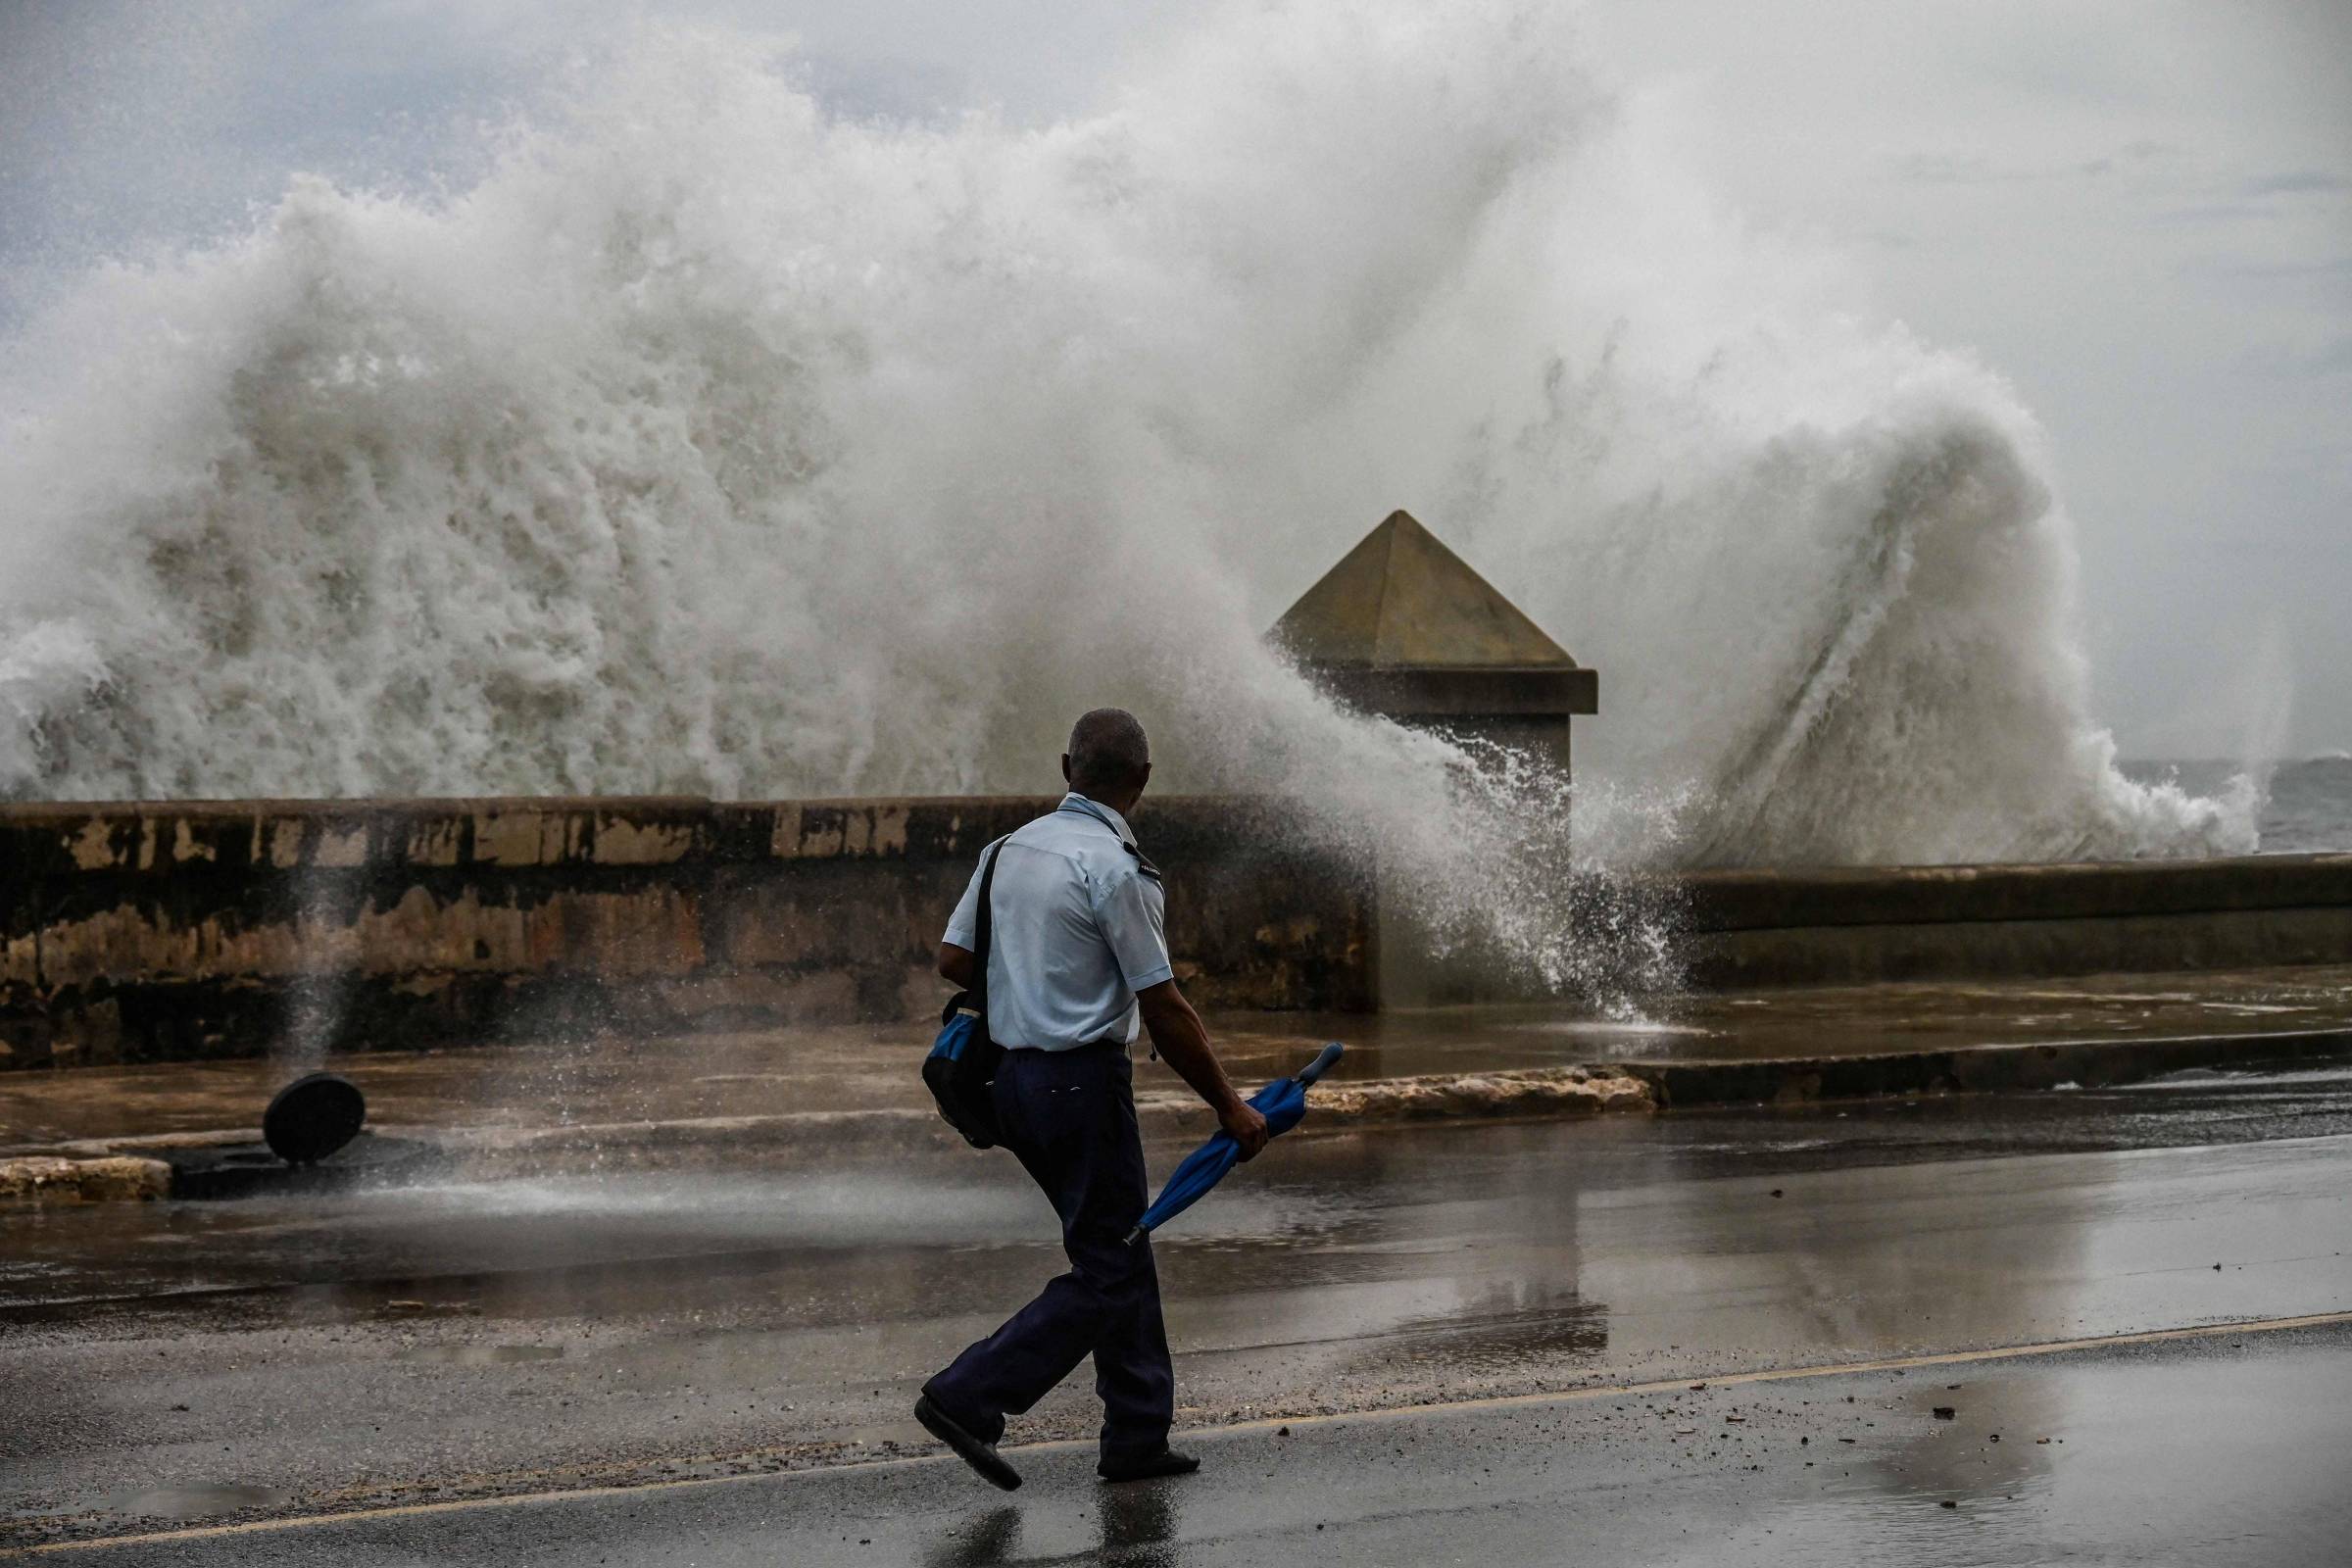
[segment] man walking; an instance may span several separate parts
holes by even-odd
[[[1132,1093],[1129,1049],[1142,1022],[1161,1057],[1205,1101],[1249,1160],[1265,1145],[1265,1121],[1233,1088],[1174,978],[1163,935],[1163,897],[1158,870],[1142,856],[1126,820],[1152,773],[1147,737],[1136,717],[1121,709],[1096,709],[1077,719],[1060,763],[1070,790],[1056,808],[1003,840],[993,883],[986,1024],[1004,1051],[992,1091],[1003,1139],[1055,1207],[1070,1267],[988,1338],[978,1341],[924,1386],[915,1416],[986,1479],[1010,1491],[1021,1479],[997,1450],[1006,1415],[1025,1412],[1091,1353],[1104,1412],[1098,1473],[1113,1483],[1193,1472],[1199,1459],[1168,1448],[1174,1384],[1149,1238],[1125,1241],[1150,1200]],[[976,873],[950,920],[939,954],[939,973],[961,988],[973,987],[980,875]]]

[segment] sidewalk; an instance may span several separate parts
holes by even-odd
[[[2126,1080],[2189,1066],[2352,1055],[2352,965],[2051,981],[1817,988],[1666,998],[1644,1018],[1610,1021],[1544,1006],[1454,1008],[1374,1015],[1223,1014],[1209,1023],[1236,1079],[1251,1085],[1305,1062],[1327,1038],[1347,1041],[1349,1053],[1315,1098],[1317,1127],[1446,1117],[1494,1117]],[[876,1138],[918,1147],[947,1140],[917,1076],[930,1030],[917,1023],[592,1041],[562,1047],[348,1055],[325,1062],[368,1094],[370,1130],[419,1137],[479,1156],[790,1146],[811,1154]],[[90,1157],[254,1140],[268,1096],[313,1062],[239,1060],[0,1074],[0,1156]],[[1165,1067],[1142,1060],[1136,1081],[1148,1136],[1174,1138],[1205,1134],[1208,1118]]]

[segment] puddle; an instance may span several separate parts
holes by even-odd
[[[1708,1038],[1719,1032],[1702,1026],[1671,1023],[1646,1019],[1623,1020],[1570,1019],[1537,1021],[1506,1026],[1516,1032],[1576,1036],[1624,1037],[1676,1037]]]
[[[1592,1357],[1606,1351],[1608,1344],[1608,1310],[1603,1304],[1579,1300],[1573,1294],[1563,1294],[1555,1303],[1509,1310],[1409,1318],[1398,1324],[1392,1336],[1410,1345],[1404,1355],[1409,1362],[1447,1366],[1461,1371],[1494,1374],[1521,1373],[1557,1357]]]
[[[471,1367],[485,1367],[561,1359],[565,1353],[562,1347],[525,1344],[422,1347],[402,1352],[393,1359]]]
[[[293,1494],[282,1490],[247,1485],[222,1484],[157,1488],[112,1494],[103,1500],[100,1507],[119,1514],[177,1520],[195,1519],[243,1509],[275,1506],[291,1500]]]
[[[2184,1068],[2137,1083],[2114,1086],[2114,1093],[2131,1094],[2214,1090],[2227,1086],[2232,1092],[2278,1088],[2310,1093],[2323,1091],[2352,1080],[2352,1067],[2338,1066],[2283,1067],[2268,1070]]]

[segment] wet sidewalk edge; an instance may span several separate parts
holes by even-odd
[[[1683,1111],[1956,1094],[2109,1087],[2186,1070],[2313,1067],[2352,1058],[2352,1027],[2302,1031],[1984,1045],[1868,1054],[1793,1055],[1770,1059],[1612,1062],[1329,1083],[1315,1089],[1301,1133],[1326,1136],[1376,1126],[1520,1121],[1628,1112]],[[929,1106],[905,1105],[737,1116],[561,1123],[532,1129],[384,1126],[362,1136],[352,1156],[306,1168],[251,1164],[224,1177],[223,1161],[258,1143],[257,1130],[240,1129],[68,1143],[0,1160],[0,1202],[141,1200],[328,1191],[427,1172],[476,1178],[560,1175],[589,1156],[594,1170],[707,1164],[731,1155],[812,1161],[945,1152],[960,1146]],[[1205,1111],[1187,1095],[1153,1092],[1138,1097],[1138,1117],[1146,1140],[1173,1143],[1211,1131]]]

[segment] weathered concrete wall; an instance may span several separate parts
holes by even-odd
[[[494,1041],[612,1027],[642,1031],[815,1020],[916,1019],[938,1004],[931,947],[982,846],[1052,804],[1027,798],[719,804],[686,799],[0,806],[0,1067],[247,1054],[282,1044],[340,1050]],[[1718,987],[2352,962],[2352,855],[2164,863],[1688,872],[1663,901],[1680,906],[1692,982]],[[1368,1010],[1381,995],[1375,880],[1362,859],[1307,848],[1269,801],[1148,800],[1138,826],[1170,879],[1170,943],[1189,991],[1209,1005]]]
[[[944,992],[929,970],[933,945],[984,844],[1052,806],[1050,800],[977,799],[717,804],[692,799],[606,799],[0,807],[0,1067],[254,1054],[285,1041],[337,1050],[476,1042],[616,1025],[636,1029],[919,1017]],[[1170,945],[1189,991],[1213,1005],[1358,1009],[1374,1003],[1370,882],[1335,858],[1300,846],[1270,803],[1169,799],[1146,804],[1138,823],[1170,877]]]
[[[1693,983],[1716,989],[1793,984],[2203,969],[2352,961],[2352,855],[2300,855],[2178,861],[1697,871],[1680,878],[1688,963]]]

